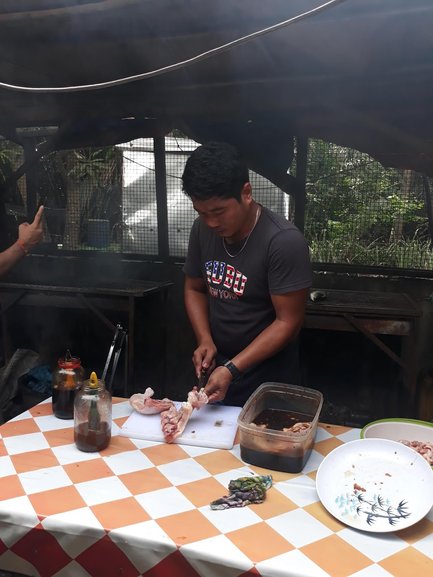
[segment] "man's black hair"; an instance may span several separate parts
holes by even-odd
[[[189,197],[199,200],[207,200],[212,197],[229,198],[234,198],[240,201],[243,185],[249,181],[248,168],[236,148],[229,144],[220,142],[210,142],[195,149],[187,160],[182,177],[184,191]]]

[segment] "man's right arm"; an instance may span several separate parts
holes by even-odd
[[[214,363],[216,352],[216,348],[211,335],[208,310],[208,297],[206,284],[201,277],[193,277],[186,275],[184,287],[184,299],[186,311],[193,329],[198,345],[193,356],[193,362],[196,372],[198,378],[202,368],[209,369]]]

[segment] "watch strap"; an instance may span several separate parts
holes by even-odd
[[[235,379],[239,378],[242,374],[242,373],[235,365],[231,360],[230,360],[225,363],[224,362],[224,367],[226,367],[230,372],[233,378],[234,379]]]

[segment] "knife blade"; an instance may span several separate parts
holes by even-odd
[[[198,388],[199,390],[205,387],[207,380],[208,373],[207,369],[203,368],[202,367],[198,381]]]

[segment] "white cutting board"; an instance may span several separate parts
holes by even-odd
[[[238,407],[215,405],[206,405],[198,410],[194,410],[181,436],[176,439],[174,443],[222,449],[232,449],[237,429],[237,418],[242,408]],[[120,429],[120,435],[144,440],[164,442],[164,437],[162,433],[160,414],[152,415],[144,415],[134,411]],[[181,402],[175,402],[176,407],[180,408]]]

